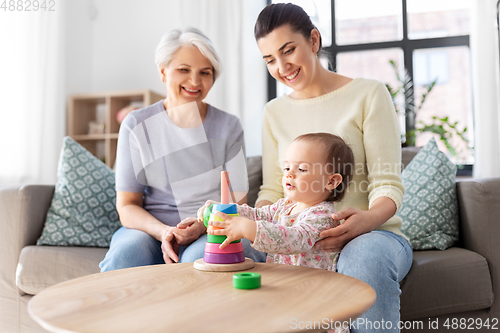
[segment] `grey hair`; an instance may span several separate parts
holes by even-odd
[[[165,66],[171,61],[175,53],[183,46],[188,45],[195,45],[199,50],[210,62],[213,68],[214,83],[222,70],[221,61],[213,43],[208,37],[199,30],[193,27],[189,27],[182,30],[176,29],[166,33],[162,37],[156,49],[155,56],[155,62],[158,67],[162,64]]]

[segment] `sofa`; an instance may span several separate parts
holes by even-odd
[[[500,308],[500,211],[500,178],[488,179],[463,179],[456,182],[460,215],[460,239],[458,244],[443,251],[414,251],[413,265],[407,277],[402,281],[401,308],[403,332],[433,332],[454,331],[494,332],[499,328]],[[28,301],[43,289],[63,281],[99,272],[98,264],[105,256],[107,248],[34,246],[41,234],[45,217],[51,203],[54,187],[42,184],[0,187],[0,333],[27,333],[46,332],[31,319],[27,310]],[[262,179],[260,157],[249,157],[248,164],[250,191],[248,196],[250,205],[255,201]],[[416,149],[403,149],[403,165],[407,164],[416,153]]]

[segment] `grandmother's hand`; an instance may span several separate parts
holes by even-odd
[[[178,223],[177,228],[173,228],[173,234],[176,240],[177,244],[183,246],[188,245],[197,240],[200,236],[206,232],[206,228],[205,228],[204,224],[194,217],[189,217]]]
[[[178,263],[178,253],[179,247],[174,236],[174,227],[166,227],[162,235],[161,242],[161,247],[163,254],[163,258],[166,264],[169,264],[174,262]]]
[[[340,223],[341,220],[345,220],[343,223],[335,227],[324,231],[320,233],[320,237],[325,238],[315,243],[315,249],[321,249],[326,252],[336,252],[341,251],[344,246],[350,241],[361,234],[372,232],[373,218],[369,211],[365,211],[355,208],[349,207],[331,215],[335,221]]]

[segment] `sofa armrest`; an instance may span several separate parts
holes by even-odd
[[[479,179],[461,180],[457,182],[457,190],[460,213],[460,233],[461,241],[464,247],[480,254],[487,259],[490,258],[500,259],[500,243],[497,238],[500,234],[500,178],[491,178],[489,179]]]
[[[50,206],[55,186],[39,185],[23,185],[21,186],[10,186],[0,187],[0,332],[21,332],[21,326],[25,325],[24,320],[21,324],[21,316],[26,310],[20,310],[23,304],[20,298],[21,293],[16,284],[16,271],[21,250],[27,245],[35,244],[42,232],[46,214]]]
[[[500,178],[490,178],[486,179],[477,179],[461,180],[457,182],[457,190],[460,213],[460,233],[461,243],[464,247],[481,255],[487,260],[492,280],[495,295],[490,314],[493,317],[500,318],[500,243],[498,239],[500,234]]]
[[[1,283],[12,282],[15,287],[15,273],[21,250],[28,245],[34,245],[41,234],[46,215],[51,203],[52,198],[54,191],[54,185],[21,185],[19,186],[10,186],[0,187],[0,251]]]
[[[6,242],[17,242],[21,249],[27,245],[34,245],[41,234],[47,212],[50,207],[54,191],[54,185],[22,185],[20,186],[4,187],[0,188],[0,225],[2,244]]]

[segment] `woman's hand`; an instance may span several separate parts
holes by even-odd
[[[194,217],[189,217],[178,223],[176,228],[173,228],[173,234],[178,245],[182,246],[190,244],[199,238],[203,234],[207,231],[203,223]]]
[[[242,238],[246,238],[253,242],[255,238],[257,227],[256,222],[247,218],[238,216],[231,216],[221,212],[215,212],[215,216],[216,215],[225,221],[210,221],[209,226],[217,227],[223,229],[209,230],[210,235],[224,235],[228,238],[218,247],[222,249],[234,241]]]
[[[344,246],[350,241],[360,235],[369,232],[373,230],[371,226],[373,225],[372,216],[369,211],[365,211],[355,208],[350,207],[331,215],[335,221],[340,223],[341,219],[346,221],[336,227],[326,230],[320,233],[320,237],[325,238],[315,243],[315,249],[321,249],[326,252],[336,252],[341,251]]]
[[[179,259],[178,258],[178,253],[179,247],[174,236],[174,228],[167,225],[162,234],[161,241],[161,247],[163,254],[163,258],[166,264],[169,264],[174,262],[177,263]]]
[[[320,233],[320,237],[325,239],[320,240],[315,245],[315,249],[320,248],[327,252],[336,252],[341,251],[344,246],[350,241],[361,234],[368,233],[380,226],[393,216],[396,212],[396,205],[393,200],[387,197],[378,197],[372,204],[369,210],[365,211],[355,208],[350,207],[343,210],[332,215],[333,219],[338,222],[344,219],[344,223],[336,227],[324,231]]]

